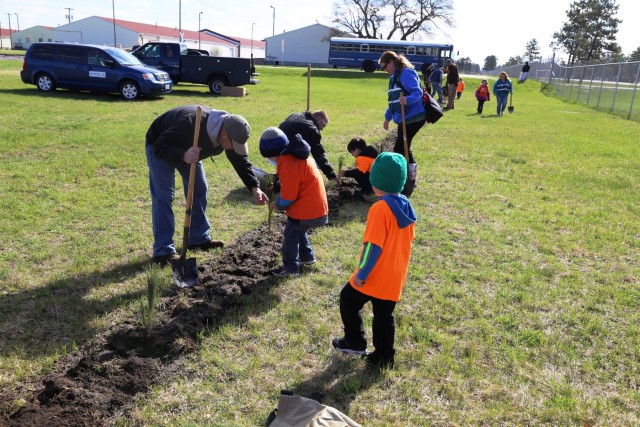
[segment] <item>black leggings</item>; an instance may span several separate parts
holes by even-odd
[[[410,123],[406,123],[408,153],[409,161],[408,163],[416,163],[411,150],[411,144],[412,140],[417,133],[423,126],[425,124],[425,120],[421,120],[419,121]],[[404,150],[404,146],[402,124],[398,125],[397,139],[396,139],[393,151],[400,154],[404,156],[405,154]]]
[[[344,335],[347,341],[356,345],[366,344],[363,320],[361,313],[362,307],[371,300],[373,311],[372,331],[373,345],[377,353],[386,358],[393,358],[395,351],[394,347],[395,335],[395,320],[393,314],[397,302],[378,299],[364,294],[356,290],[348,282],[343,288],[340,294],[340,312],[344,327]]]

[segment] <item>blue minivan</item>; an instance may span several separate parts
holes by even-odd
[[[104,46],[55,42],[51,43],[35,43],[30,46],[25,55],[22,69],[20,73],[22,81],[26,84],[34,84],[42,93],[61,88],[102,92],[117,92],[126,100],[138,99],[141,95],[150,97],[159,96],[171,92],[173,83],[168,73],[142,64],[137,58],[122,49]]]

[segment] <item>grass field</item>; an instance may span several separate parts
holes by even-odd
[[[315,390],[330,404],[366,426],[567,425],[631,426],[640,424],[640,125],[544,94],[534,80],[515,86],[514,113],[497,118],[493,98],[478,117],[474,95],[479,79],[468,76],[464,95],[438,124],[423,129],[412,143],[419,166],[419,183],[411,200],[418,215],[417,231],[406,289],[396,309],[396,369],[376,376],[366,371],[361,360],[344,357],[331,349],[330,339],[342,333],[337,303],[340,291],[356,264],[364,225],[359,216],[318,230],[311,238],[319,260],[312,273],[289,279],[271,289],[274,304],[258,309],[250,304],[226,315],[223,324],[202,336],[198,350],[182,358],[180,370],[160,380],[151,393],[139,396],[130,411],[114,420],[115,425],[194,426],[199,425],[260,426],[277,403],[280,389]],[[201,104],[246,116],[252,127],[250,158],[259,168],[273,170],[258,154],[257,141],[264,128],[278,125],[289,113],[306,109],[306,69],[259,67],[260,81],[244,98],[212,97],[205,86],[180,85],[165,98],[126,103],[117,96],[60,90],[46,95],[19,80],[20,61],[0,61],[0,237],[0,389],[15,396],[11,406],[0,410],[5,416],[26,400],[55,361],[117,324],[136,318],[139,305],[146,295],[145,268],[151,255],[150,201],[143,146],[145,132],[155,116],[176,105]],[[343,70],[312,70],[311,109],[326,109],[331,121],[323,133],[329,160],[336,165],[350,138],[359,135],[375,145],[387,135],[382,126],[387,81],[385,75]],[[210,187],[209,212],[215,238],[231,241],[265,221],[265,211],[237,194],[242,185],[224,156],[204,163]],[[164,290],[173,285],[168,268]],[[183,201],[177,200],[174,212],[182,212]]]

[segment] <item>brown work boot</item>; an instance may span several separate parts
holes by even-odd
[[[180,257],[176,252],[168,254],[162,255],[157,255],[153,256],[151,261],[162,266],[167,265],[171,263],[171,261],[180,259]]]
[[[220,240],[209,240],[207,241],[199,244],[193,245],[189,245],[188,248],[190,250],[200,250],[207,251],[218,248],[222,248],[224,246],[224,242]]]

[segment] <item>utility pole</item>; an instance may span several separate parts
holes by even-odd
[[[116,32],[116,28],[115,9],[115,0],[112,0],[112,6],[113,24],[113,31],[114,43],[114,47],[117,47]]]
[[[9,49],[11,50],[13,49],[12,40],[11,20],[11,13],[7,13],[9,20],[9,30],[10,44]]]
[[[68,11],[68,15],[67,13],[66,18],[68,19],[68,23],[71,23],[71,19],[73,18],[71,14],[71,11],[75,9],[71,8],[64,8]]]
[[[17,31],[20,31],[19,18],[18,13],[14,13],[16,17],[17,23]]]

